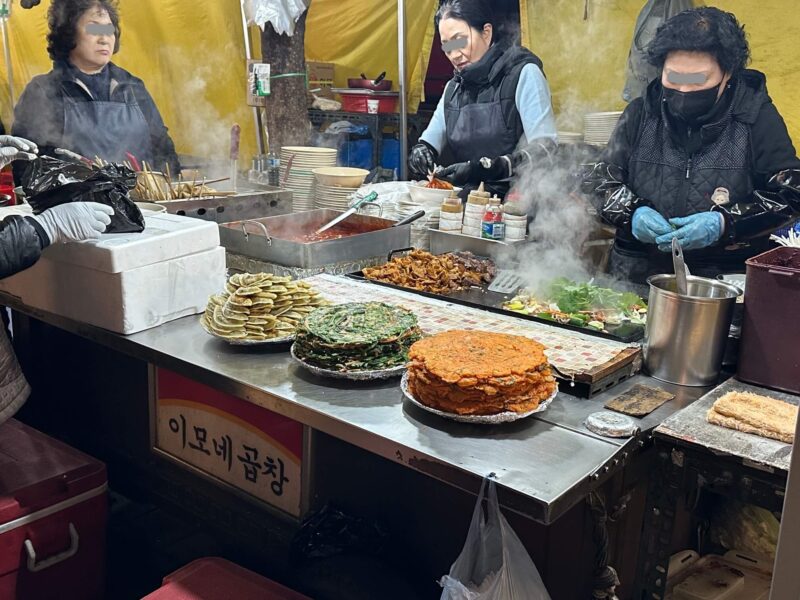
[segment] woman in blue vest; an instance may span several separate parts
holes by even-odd
[[[443,0],[435,16],[435,22],[441,38],[443,50],[455,68],[454,78],[449,83],[428,127],[410,152],[409,165],[412,176],[423,179],[433,170],[446,146],[456,161],[436,175],[460,186],[473,187],[483,182],[489,183],[489,190],[502,194],[508,191],[510,178],[526,164],[555,147],[556,129],[549,88],[543,72],[542,61],[529,50],[512,44],[498,21],[490,0]]]
[[[180,167],[173,143],[156,106],[142,81],[111,62],[112,55],[119,50],[120,34],[119,17],[114,0],[52,0],[48,14],[48,52],[54,63],[53,70],[48,74],[36,77],[28,84],[15,108],[13,134],[29,139],[37,144],[41,153],[53,155],[55,148],[63,148],[92,159],[96,156],[111,162],[127,161],[132,154],[140,163],[146,161],[156,170],[163,170],[167,164],[175,174]]]
[[[733,14],[706,7],[683,11],[662,25],[648,48],[649,60],[660,69],[660,76],[651,82],[644,96],[627,107],[602,158],[586,179],[584,190],[595,195],[602,219],[618,229],[610,260],[612,274],[641,283],[651,274],[672,272],[671,240],[678,238],[692,273],[705,276],[745,271],[745,260],[770,248],[770,233],[795,221],[800,213],[800,162],[783,120],[768,93],[764,74],[746,68],[750,53],[744,30]]]

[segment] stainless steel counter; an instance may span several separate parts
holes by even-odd
[[[657,436],[706,449],[718,456],[729,457],[750,466],[757,465],[766,470],[773,469],[784,474],[788,473],[791,460],[792,448],[791,444],[722,427],[708,422],[707,413],[718,399],[729,392],[746,392],[763,395],[795,405],[800,404],[800,397],[790,394],[767,389],[745,383],[735,379],[730,379],[704,396],[685,410],[680,411],[666,419],[655,431]]]
[[[437,418],[404,401],[397,380],[381,383],[360,384],[316,378],[294,364],[288,354],[288,347],[255,350],[232,347],[205,334],[193,316],[126,337],[26,307],[12,298],[0,296],[0,302],[31,316],[112,349],[171,370],[284,415],[337,438],[465,490],[476,491],[480,478],[493,471],[501,485],[501,500],[506,507],[543,523],[553,522],[624,465],[640,449],[652,429],[676,411],[698,398],[705,390],[694,388],[677,388],[640,375],[613,389],[586,401],[561,392],[548,410],[527,420],[500,426],[463,425]],[[638,437],[619,440],[604,438],[590,432],[582,425],[587,415],[602,409],[604,403],[637,383],[666,388],[678,397],[639,422],[643,432]]]

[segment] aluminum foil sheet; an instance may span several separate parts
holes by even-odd
[[[235,346],[254,346],[273,345],[290,343],[294,341],[294,335],[282,337],[278,337],[266,340],[258,340],[236,339],[222,337],[212,331],[203,323],[201,318],[200,323],[205,332],[215,338]]]
[[[405,373],[407,365],[403,365],[388,369],[368,371],[352,371],[344,372],[329,370],[312,365],[304,361],[295,355],[294,346],[291,347],[291,357],[301,366],[313,374],[322,377],[355,381],[375,381],[399,377]]]
[[[546,410],[558,394],[558,387],[551,396],[541,402],[537,409],[524,413],[518,413],[509,411],[492,415],[461,415],[440,411],[424,404],[415,399],[410,392],[408,386],[408,374],[406,371],[401,381],[401,388],[406,398],[413,404],[425,411],[436,415],[445,419],[463,423],[495,425],[517,421]]]
[[[386,255],[355,261],[350,261],[311,268],[288,267],[274,263],[267,262],[227,251],[227,265],[229,273],[239,272],[256,273],[262,272],[269,273],[279,276],[290,276],[296,279],[303,279],[325,273],[333,275],[341,275],[361,271],[365,268],[386,264]]]

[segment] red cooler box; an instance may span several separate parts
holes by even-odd
[[[309,598],[224,559],[212,557],[195,560],[184,567],[164,578],[162,588],[146,596],[143,600],[312,600]]]
[[[107,512],[107,478],[104,464],[12,419],[0,426],[0,600],[89,600],[104,598],[105,547]]]

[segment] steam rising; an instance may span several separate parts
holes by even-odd
[[[229,168],[230,130],[235,123],[244,123],[253,118],[246,106],[232,113],[222,114],[212,101],[214,95],[224,94],[225,90],[220,88],[219,73],[225,73],[231,69],[229,57],[239,51],[232,47],[218,52],[204,53],[202,60],[180,48],[171,47],[163,49],[163,64],[167,65],[177,88],[175,92],[178,103],[184,108],[176,112],[169,126],[174,135],[178,152],[198,158],[204,175],[211,178],[227,175]],[[247,169],[248,157],[241,154],[239,167]]]
[[[532,166],[519,176],[515,189],[521,196],[520,200],[525,211],[533,220],[529,227],[529,239],[531,243],[509,248],[496,257],[499,267],[514,269],[523,279],[525,286],[536,292],[542,292],[555,277],[564,277],[587,282],[592,276],[589,266],[581,260],[582,246],[596,226],[594,219],[588,212],[586,205],[580,198],[569,194],[570,186],[576,166],[570,158],[561,156],[552,167]]]

